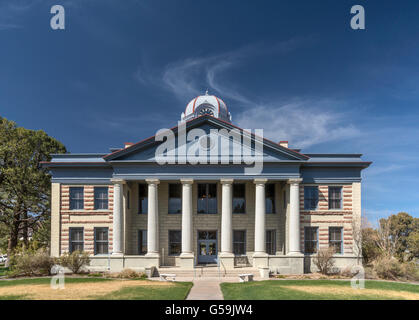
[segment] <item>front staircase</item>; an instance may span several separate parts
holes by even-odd
[[[258,268],[248,267],[236,267],[233,269],[224,269],[215,265],[206,265],[202,266],[197,266],[193,269],[188,270],[177,267],[159,267],[156,272],[154,276],[157,277],[161,274],[176,274],[176,280],[181,279],[196,280],[210,278],[225,280],[229,279],[237,281],[240,274],[248,274],[250,273],[254,275],[254,279],[256,280],[260,279],[260,274]]]

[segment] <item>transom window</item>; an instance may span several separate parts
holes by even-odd
[[[233,251],[235,255],[245,255],[246,253],[246,231],[244,230],[234,230],[233,233]]]
[[[266,184],[265,189],[265,194],[266,212],[268,214],[274,214],[276,210],[275,209],[275,184],[271,183],[272,184]]]
[[[182,211],[182,188],[181,184],[169,184],[169,196],[168,213],[170,214],[174,214],[181,213]]]
[[[245,207],[245,186],[244,182],[239,184],[233,184],[233,198],[232,203],[233,209],[233,213],[239,213],[237,214],[245,213],[246,208]]]
[[[318,206],[319,196],[318,187],[316,186],[305,186],[304,189],[304,210],[316,210]]]
[[[80,252],[84,250],[84,243],[83,228],[69,228],[69,252],[71,253],[75,251],[80,251]]]
[[[142,184],[142,183],[138,185],[139,203],[139,208],[138,213],[141,214],[147,214],[148,206],[148,189],[147,184]]]
[[[94,203],[94,209],[97,210],[101,210],[108,209],[108,187],[95,187],[94,190],[94,198],[95,196]]]
[[[147,230],[138,230],[138,254],[141,255],[145,255],[147,252]]]
[[[181,251],[181,231],[179,230],[169,230],[169,255],[180,255]]]
[[[108,228],[104,227],[97,227],[99,228],[94,228],[95,238],[95,254],[108,254],[108,244],[109,246],[108,239]]]
[[[201,214],[216,214],[217,212],[217,185],[213,183],[209,184],[198,184],[198,199],[197,212]]]
[[[69,188],[70,194],[70,210],[79,210],[84,209],[84,188],[82,187],[71,187]]]
[[[340,253],[343,253],[342,243],[343,245],[342,236],[342,227],[329,227],[329,247],[334,247],[335,249],[335,253],[342,254]]]
[[[304,245],[305,253],[312,254],[312,253],[316,253],[318,249],[318,228],[316,227],[304,227]]]
[[[336,186],[331,186],[328,188],[329,204],[329,209],[341,209],[342,207],[342,199],[341,201],[342,195],[342,187]]]
[[[275,255],[276,253],[276,231],[274,230],[267,230],[266,233],[266,253],[268,253],[270,255]]]

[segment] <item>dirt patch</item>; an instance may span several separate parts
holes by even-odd
[[[173,286],[173,283],[169,282],[146,281],[136,280],[111,280],[104,282],[66,283],[64,289],[52,289],[49,284],[20,285],[1,287],[0,290],[0,296],[21,295],[25,295],[27,299],[46,300],[83,300],[91,298],[93,296],[100,296],[108,294],[114,291],[117,291],[125,287],[152,286]]]
[[[353,289],[352,287],[330,286],[312,286],[306,285],[302,286],[290,285],[285,285],[282,287],[289,289],[296,290],[302,292],[316,294],[326,294],[330,295],[351,296],[361,295],[370,296],[381,296],[387,298],[399,299],[418,300],[419,298],[419,293],[415,293],[403,291],[388,290],[368,289]]]

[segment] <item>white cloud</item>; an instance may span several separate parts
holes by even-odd
[[[142,85],[147,84],[159,85],[163,84],[165,88],[172,92],[180,101],[184,102],[204,92],[207,88],[226,99],[234,100],[243,104],[254,104],[249,98],[242,94],[235,84],[228,83],[223,76],[224,82],[219,79],[228,72],[233,73],[232,69],[236,68],[250,59],[261,56],[271,54],[284,54],[303,46],[312,43],[313,38],[295,38],[290,40],[281,42],[271,45],[267,45],[259,43],[248,45],[231,51],[200,57],[189,57],[180,61],[168,64],[161,73],[161,78],[155,77],[156,72],[151,72],[149,65],[143,63],[137,70],[135,77]]]
[[[235,122],[242,128],[256,129],[260,128],[264,128],[264,136],[274,141],[284,140],[288,140],[293,147],[298,148],[304,148],[312,145],[330,141],[348,139],[359,135],[360,131],[353,125],[347,122],[345,115],[337,112],[330,107],[331,101],[302,101],[283,104],[263,105],[252,107],[235,117]]]
[[[161,74],[161,78],[155,76],[156,72],[151,72],[149,64],[143,63],[137,70],[135,77],[142,85],[152,84],[158,86],[162,85],[171,92],[181,101],[185,103],[197,95],[202,94],[206,88],[223,98],[231,102],[235,102],[246,110],[234,115],[234,122],[243,128],[254,129],[263,128],[265,136],[275,141],[280,140],[288,140],[296,147],[301,148],[328,141],[346,139],[359,135],[359,129],[347,122],[344,115],[335,111],[329,106],[338,102],[329,100],[307,101],[294,101],[290,103],[262,104],[255,101],[264,100],[249,96],[235,84],[229,83],[226,79],[234,73],[234,69],[254,58],[263,59],[263,56],[271,54],[285,54],[304,46],[313,42],[313,38],[296,38],[290,40],[277,43],[273,45],[253,44],[232,51],[201,57],[192,57],[167,65]]]

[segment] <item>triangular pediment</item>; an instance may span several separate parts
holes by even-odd
[[[104,157],[106,161],[147,162],[158,162],[165,159],[170,163],[182,163],[186,157],[188,164],[198,160],[200,163],[204,163],[204,157],[208,163],[244,163],[257,157],[265,162],[298,161],[307,160],[308,157],[293,150],[286,148],[261,137],[253,132],[249,132],[211,116],[203,116],[180,124],[174,128],[161,130],[154,136],[139,142],[129,147],[110,154]]]

